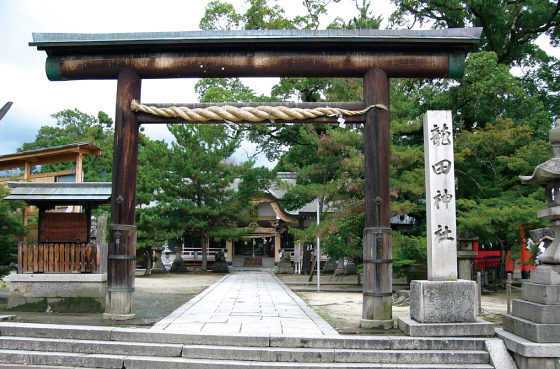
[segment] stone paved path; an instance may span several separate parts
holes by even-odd
[[[162,320],[155,324],[151,329],[172,332],[224,335],[247,334],[260,336],[269,334],[295,336],[303,334],[307,337],[312,336],[339,336],[335,330],[288,287],[273,274],[252,272],[248,273],[240,273],[228,274],[197,296]]]

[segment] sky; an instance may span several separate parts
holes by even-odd
[[[46,125],[55,126],[56,122],[50,115],[65,109],[76,109],[96,116],[98,111],[103,111],[113,118],[115,113],[116,81],[48,81],[44,67],[46,53],[28,45],[32,40],[32,33],[88,33],[196,31],[208,1],[184,0],[180,1],[160,0],[155,2],[142,0],[130,1],[101,0],[91,1],[61,0],[0,0],[0,107],[10,100],[14,104],[0,123],[0,155],[13,153],[25,143],[34,141],[40,127]],[[142,80],[141,100],[145,103],[190,103],[199,101],[193,89],[197,79],[171,79],[167,80]],[[321,19],[321,28],[325,28],[337,15],[346,20],[358,15],[353,0],[342,0],[337,4],[329,5],[329,17]],[[247,78],[242,80],[258,93],[268,94],[278,79]],[[276,2],[285,9],[287,19],[306,13],[301,0],[280,0]],[[164,139],[169,143],[172,138],[165,125],[145,125],[145,132],[151,139]],[[374,15],[382,15],[386,20],[395,7],[387,0],[373,0]],[[247,161],[247,154],[254,154],[254,148],[248,142],[235,154],[238,161]],[[244,0],[229,0],[236,8],[239,13],[244,13]],[[271,166],[262,155],[255,164]]]

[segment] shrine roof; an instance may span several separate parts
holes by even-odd
[[[297,44],[306,47],[315,45],[336,47],[367,46],[410,44],[425,44],[450,45],[461,48],[469,48],[479,42],[482,29],[481,27],[468,28],[437,29],[425,30],[375,30],[371,29],[353,30],[330,29],[326,30],[226,30],[202,31],[117,33],[90,34],[86,33],[33,33],[33,42],[29,42],[29,46],[36,46],[38,50],[45,50],[49,53],[54,52],[58,49],[66,51],[70,49],[85,48],[101,51],[118,48],[119,52],[125,49],[139,49],[168,48],[179,47],[183,48],[192,47],[216,47],[221,45],[229,47],[237,45],[254,46],[265,44],[278,45],[282,44],[291,45]]]
[[[54,183],[28,182],[8,182],[8,185],[12,190],[11,194],[4,198],[7,200],[21,200],[25,201],[30,205],[36,205],[42,203],[56,203],[57,205],[70,204],[95,203],[100,204],[109,204],[112,191],[112,182],[85,182],[63,183],[58,182]]]
[[[4,155],[0,155],[0,170],[5,170],[24,167],[26,162],[28,162],[33,166],[76,160],[76,154],[80,153],[86,156],[93,155],[98,155],[101,153],[102,149],[89,141],[53,147],[31,150]]]

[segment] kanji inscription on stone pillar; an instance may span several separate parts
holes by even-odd
[[[451,111],[428,111],[424,116],[424,139],[426,186],[427,226],[428,260],[427,264],[428,270],[428,280],[435,281],[448,281],[457,279],[456,220],[454,161],[452,119]]]

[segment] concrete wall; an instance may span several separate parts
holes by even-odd
[[[79,312],[103,312],[105,307],[105,298],[107,286],[107,274],[18,274],[10,276],[11,283],[8,310],[25,311]]]

